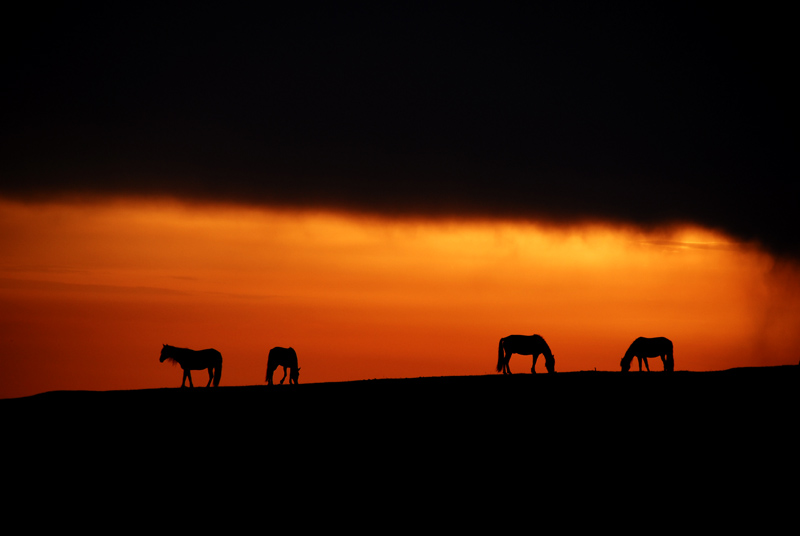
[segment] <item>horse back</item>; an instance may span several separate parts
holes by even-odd
[[[287,348],[279,347],[273,347],[268,354],[268,366],[272,367],[283,366],[291,368],[297,368],[297,355],[295,351],[292,347]]]
[[[189,350],[183,353],[179,361],[183,369],[198,370],[221,366],[222,361],[222,357],[220,352],[213,348],[202,350]]]
[[[536,334],[532,335],[510,335],[502,339],[503,346],[506,350],[523,355],[529,355],[542,353],[546,347],[549,351],[549,347],[541,335]]]
[[[653,357],[666,354],[672,354],[673,350],[673,345],[671,340],[665,337],[645,338],[647,337],[638,337],[632,344],[630,350],[634,350],[635,355],[642,357]]]
[[[673,348],[673,344],[671,340],[665,337],[658,337],[654,339],[654,340],[658,341],[658,345],[664,349],[670,351],[668,352],[672,352]]]

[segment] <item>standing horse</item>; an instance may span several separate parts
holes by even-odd
[[[535,367],[539,354],[545,355],[545,366],[549,373],[553,373],[555,365],[554,357],[548,345],[542,337],[538,335],[524,336],[526,335],[512,335],[500,339],[498,352],[497,371],[506,374],[511,374],[509,363],[511,355],[515,353],[521,355],[532,355],[532,364],[531,373],[535,374]]]
[[[290,380],[290,384],[299,384],[299,369],[297,355],[294,349],[290,347],[288,348],[276,347],[271,349],[268,355],[268,361],[265,381],[267,381],[269,385],[273,385],[273,374],[278,366],[282,366],[284,371],[284,375],[280,382],[281,385],[285,382],[288,367],[291,371],[289,376]]]
[[[650,371],[647,359],[656,356],[660,357],[664,366],[664,372],[670,372],[674,371],[673,345],[671,341],[664,337],[649,338],[639,337],[629,347],[621,361],[620,365],[623,372],[629,371],[633,357],[638,357],[639,371],[642,371],[642,364],[643,360],[648,373]]]
[[[168,359],[174,364],[176,363],[180,365],[184,372],[181,388],[185,387],[185,382],[188,377],[190,383],[190,387],[193,387],[190,371],[208,369],[209,381],[206,387],[210,386],[213,378],[215,388],[219,384],[221,376],[222,362],[222,357],[220,352],[214,349],[208,349],[197,351],[185,348],[180,348],[171,346],[164,344],[160,356],[160,363]]]

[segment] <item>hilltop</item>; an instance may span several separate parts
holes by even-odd
[[[794,366],[734,369],[714,372],[628,373],[587,371],[532,375],[528,374],[368,380],[295,385],[222,386],[218,388],[172,388],[106,392],[62,391],[44,393],[30,397],[0,401],[0,408],[12,423],[24,427],[32,421],[39,422],[38,433],[46,435],[67,426],[87,439],[113,430],[143,436],[154,431],[188,440],[201,433],[218,438],[227,434],[233,439],[247,433],[282,436],[284,443],[298,433],[310,435],[328,432],[345,435],[354,441],[380,432],[406,436],[425,435],[428,440],[453,441],[452,434],[469,436],[476,427],[504,429],[548,431],[560,436],[579,434],[582,429],[606,426],[608,432],[624,437],[643,427],[680,437],[691,427],[702,433],[709,425],[730,428],[794,418],[800,369]]]
[[[580,510],[582,529],[592,529],[595,517],[626,509],[637,517],[624,522],[635,524],[671,512],[666,522],[676,526],[686,513],[705,509],[709,501],[747,500],[776,500],[784,478],[794,478],[799,368],[787,366],[708,372],[643,373],[585,372],[371,380],[315,384],[94,392],[80,391],[49,392],[26,398],[0,401],[5,428],[4,454],[16,466],[25,468],[9,485],[37,494],[57,483],[91,482],[90,499],[79,493],[58,497],[70,504],[96,502],[129,511],[128,500],[140,510],[172,514],[174,524],[186,523],[180,512],[194,508],[196,527],[206,527],[196,516],[212,506],[199,499],[208,496],[223,503],[230,515],[258,519],[266,507],[275,517],[298,508],[308,516],[302,525],[323,529],[337,516],[355,517],[377,529],[387,524],[444,522],[448,528],[474,528],[473,516],[496,523],[495,515],[525,520],[533,513],[558,515],[564,521]]]

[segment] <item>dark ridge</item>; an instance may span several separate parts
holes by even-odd
[[[604,420],[624,430],[627,419],[680,428],[705,423],[710,412],[718,415],[717,423],[742,422],[750,417],[761,419],[786,414],[798,409],[792,401],[799,375],[797,366],[739,368],[716,372],[630,373],[587,371],[532,375],[528,374],[367,380],[344,382],[291,385],[224,386],[217,388],[173,388],[119,391],[53,391],[29,397],[0,401],[0,406],[11,422],[23,426],[32,420],[50,424],[38,430],[45,435],[67,424],[72,430],[83,428],[87,437],[106,429],[145,434],[156,428],[173,435],[189,437],[215,420],[216,436],[226,429],[234,437],[251,426],[244,424],[266,418],[281,420],[282,430],[316,434],[324,431],[360,435],[365,426],[374,431],[406,428],[410,434],[424,430],[439,437],[443,426],[458,434],[468,434],[473,422],[516,428],[523,422],[556,428],[581,423],[591,427]]]
[[[298,525],[320,531],[335,525],[376,528],[436,525],[459,531],[514,525],[541,515],[550,526],[584,531],[611,524],[618,530],[636,530],[657,522],[663,530],[708,523],[715,527],[769,528],[795,510],[784,484],[796,476],[796,442],[798,366],[786,366],[706,372],[581,372],[374,380],[314,384],[94,392],[60,391],[0,401],[4,427],[2,455],[13,469],[6,478],[8,512],[27,505],[34,496],[61,520],[94,511],[143,528],[159,524],[201,529],[260,524],[283,531]]]

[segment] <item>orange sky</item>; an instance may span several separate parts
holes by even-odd
[[[302,383],[380,378],[494,373],[498,339],[509,334],[542,334],[554,352],[557,371],[616,370],[627,346],[637,336],[668,336],[675,345],[676,370],[704,370],[797,363],[800,292],[798,273],[750,246],[736,245],[709,231],[688,228],[650,234],[598,225],[560,229],[513,222],[384,220],[330,213],[288,212],[225,206],[190,206],[159,200],[27,204],[0,201],[0,398],[23,396],[56,389],[112,390],[179,386],[181,369],[157,362],[161,343],[198,349],[214,347],[223,353],[222,386],[263,384],[268,350],[274,346],[293,346],[299,354]],[[513,356],[511,371],[528,372],[531,357]],[[206,372],[193,372],[195,382],[205,386]]]

